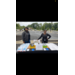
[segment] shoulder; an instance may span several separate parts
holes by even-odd
[[[26,32],[21,33],[24,34]]]

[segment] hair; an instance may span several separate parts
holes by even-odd
[[[24,30],[26,29],[30,29],[27,27],[25,27]]]
[[[48,31],[46,29],[43,31]]]

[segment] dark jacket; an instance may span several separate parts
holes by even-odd
[[[51,38],[51,34],[50,36],[47,32],[44,36],[43,32],[40,37],[39,36],[38,41],[41,37],[42,39],[42,43],[47,43],[49,38]],[[48,35],[49,37],[47,40]]]
[[[22,34],[22,39],[23,41],[27,41],[30,40],[30,34],[28,30],[28,32],[24,31]]]

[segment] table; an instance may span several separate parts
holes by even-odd
[[[29,46],[31,44],[29,43],[25,44],[21,44],[17,50],[17,52],[29,52],[34,50],[31,50]],[[39,51],[51,51],[57,50],[58,52],[58,46],[53,43],[46,43],[47,47],[49,50],[44,49],[42,50]],[[39,50],[36,50],[36,46],[38,43],[34,43],[35,47],[34,49],[35,49],[34,51],[38,51]],[[41,44],[43,44],[42,42]]]

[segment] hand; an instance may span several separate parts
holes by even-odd
[[[25,43],[24,40],[23,43]]]

